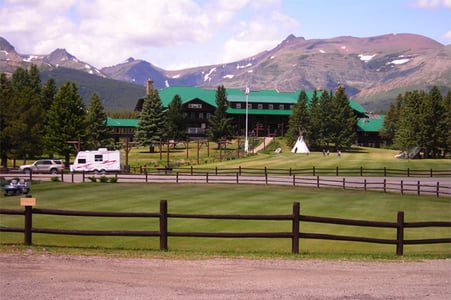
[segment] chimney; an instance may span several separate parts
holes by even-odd
[[[153,80],[149,79],[147,81],[146,90],[146,94],[149,95],[151,90],[153,89]]]

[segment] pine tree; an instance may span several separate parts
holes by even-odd
[[[297,103],[293,107],[292,113],[289,117],[288,128],[286,136],[287,138],[287,145],[293,147],[301,131],[306,140],[308,140],[308,134],[309,134],[308,130],[310,127],[308,109],[308,98],[306,92],[302,90],[299,95]]]
[[[346,95],[345,88],[340,86],[336,90],[335,95],[332,97],[331,110],[329,113],[329,122],[328,126],[330,135],[330,140],[335,146],[336,150],[350,148],[356,137],[356,117],[353,110],[350,106],[348,96]]]
[[[155,89],[151,89],[148,95],[144,99],[143,108],[140,115],[140,119],[135,135],[135,140],[144,146],[149,146],[149,151],[154,153],[154,141],[164,141],[167,137],[167,125],[165,112],[158,91]]]
[[[320,127],[321,125],[320,120],[321,116],[320,109],[320,104],[317,91],[314,90],[308,111],[309,117],[310,119],[308,132],[309,140],[309,146],[313,148],[319,148],[322,144],[322,138],[320,132]]]
[[[208,124],[207,133],[209,140],[217,142],[221,139],[228,138],[233,135],[234,126],[233,123],[233,119],[227,115],[227,111],[229,104],[226,94],[226,90],[223,85],[218,86],[216,93],[216,109],[215,111],[209,120]]]
[[[106,146],[111,143],[109,136],[109,130],[106,125],[107,120],[107,116],[104,110],[100,97],[94,92],[87,109],[86,120],[87,127],[86,128],[85,149],[96,149],[102,146]]]
[[[318,123],[318,138],[319,146],[323,147],[328,149],[332,140],[332,129],[330,128],[331,120],[332,104],[332,100],[333,94],[324,90],[319,99],[318,113],[316,122]]]
[[[175,95],[173,99],[169,105],[168,104],[167,117],[168,137],[175,141],[183,141],[187,139],[187,119],[186,114],[183,110],[182,101],[179,95]]]
[[[46,139],[48,150],[52,153],[64,155],[66,167],[69,163],[70,155],[75,152],[72,146],[68,144],[68,141],[83,140],[86,130],[85,115],[86,113],[82,98],[78,93],[78,89],[75,83],[69,81],[60,87],[50,108],[47,114],[48,118],[48,121],[46,129],[47,134]]]
[[[443,138],[440,142],[440,146],[444,149],[443,154],[443,158],[448,152],[448,155],[451,151],[451,90],[448,90],[448,92],[444,98],[443,105],[445,109],[445,116],[443,120],[444,125],[445,123],[444,130]]]
[[[389,109],[386,115],[384,120],[383,127],[380,132],[381,137],[385,139],[389,144],[393,144],[395,141],[395,136],[398,129],[400,115],[400,111],[403,103],[403,95],[399,94],[396,99],[396,103],[390,105]]]
[[[415,146],[419,146],[420,140],[418,134],[420,127],[421,118],[420,109],[421,102],[424,98],[422,94],[417,90],[414,91],[406,92],[404,96],[404,101],[400,111],[399,128],[395,135],[396,141],[396,145],[399,149],[406,150]]]
[[[12,118],[10,113],[13,109],[13,91],[10,80],[7,79],[6,74],[2,73],[0,75],[0,152],[1,164],[2,168],[7,168],[7,162],[9,153],[12,149],[12,145],[14,138],[11,134],[11,130],[10,126]]]

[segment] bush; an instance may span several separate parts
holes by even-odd
[[[54,176],[50,178],[51,180],[51,182],[60,182],[60,178],[58,176]]]
[[[116,177],[110,177],[109,180],[110,183],[117,183],[118,182],[118,178]]]
[[[103,183],[107,183],[109,179],[107,178],[109,177],[104,176],[100,176],[99,178],[99,182]]]
[[[97,180],[95,176],[91,176],[87,178],[92,182],[96,182]]]

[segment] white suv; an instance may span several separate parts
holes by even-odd
[[[29,165],[22,165],[18,168],[26,174],[30,174],[31,172],[36,173],[44,173],[57,174],[64,170],[64,165],[62,161],[63,160],[53,159],[41,159],[43,160],[38,160],[33,163]]]

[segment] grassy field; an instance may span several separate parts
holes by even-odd
[[[345,190],[253,185],[201,184],[154,184],[126,183],[108,184],[96,183],[74,184],[55,182],[45,182],[32,185],[32,195],[37,198],[37,208],[95,211],[158,212],[160,199],[168,200],[169,213],[242,214],[290,214],[294,201],[301,202],[301,214],[306,215],[395,222],[397,211],[405,211],[406,222],[451,220],[451,202],[449,198],[438,198],[431,196],[419,196]],[[290,255],[291,243],[290,239],[230,239],[169,237],[169,252],[184,253],[207,253],[211,255],[261,255],[265,256]],[[57,249],[70,248],[85,251],[96,249],[103,251],[122,251],[138,253],[159,251],[159,238],[131,237],[98,237],[33,234],[33,242],[38,248]],[[116,230],[158,230],[158,219],[105,218],[89,217],[65,217],[34,215],[33,226],[44,228]],[[169,231],[213,231],[225,232],[248,231],[291,231],[291,223],[283,221],[249,221],[178,219],[169,219]],[[352,242],[338,242],[306,239],[300,241],[300,252],[304,255],[338,255],[395,256],[395,246]],[[396,229],[387,229],[330,225],[301,222],[301,232],[312,232],[361,236],[393,239],[396,235]],[[405,256],[416,256],[451,257],[451,248],[449,244],[405,246]],[[421,238],[450,237],[450,229],[428,228],[424,229],[407,229],[405,239]],[[0,237],[1,250],[23,243],[23,235],[18,233],[2,233]],[[0,215],[0,226],[23,226],[23,217]],[[1,197],[0,208],[19,208],[19,197]]]

